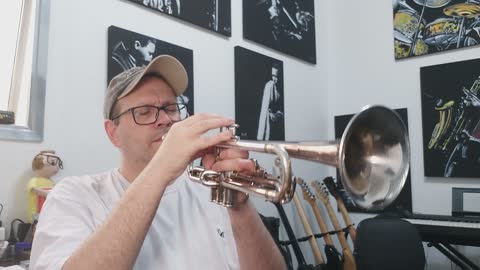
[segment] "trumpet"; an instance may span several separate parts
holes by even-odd
[[[293,197],[296,185],[291,166],[291,158],[295,158],[319,163],[335,167],[339,170],[343,186],[357,206],[367,210],[378,210],[384,208],[394,201],[401,191],[406,180],[409,169],[410,151],[409,140],[406,126],[396,112],[384,106],[376,105],[365,107],[350,120],[340,140],[330,141],[295,142],[277,142],[267,141],[263,142],[242,140],[235,136],[236,125],[227,127],[232,133],[234,139],[216,146],[218,150],[228,148],[236,148],[250,151],[267,153],[276,155],[275,164],[279,171],[278,176],[268,173],[257,164],[255,171],[250,173],[242,172],[216,172],[200,167],[195,167],[191,164],[188,170],[189,178],[193,181],[200,183],[211,188],[211,201],[227,207],[235,207],[236,197],[239,192],[256,195],[275,203],[288,203]]]

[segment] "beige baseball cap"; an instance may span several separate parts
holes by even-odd
[[[153,59],[147,66],[139,67],[134,67],[119,74],[112,79],[108,85],[104,100],[104,119],[112,119],[112,111],[118,100],[126,96],[133,91],[144,76],[150,74],[155,74],[160,76],[165,79],[177,96],[181,95],[186,89],[188,85],[188,76],[186,70],[179,60],[170,55],[160,55]]]

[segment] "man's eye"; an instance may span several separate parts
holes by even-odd
[[[139,115],[147,115],[152,112],[152,109],[150,108],[139,108],[136,110],[136,114]]]

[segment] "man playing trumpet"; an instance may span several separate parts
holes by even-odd
[[[219,269],[286,269],[285,264],[278,248],[263,224],[251,202],[243,194],[239,194],[236,207],[228,209],[209,202],[210,189],[187,180],[185,169],[195,159],[201,157],[206,168],[218,171],[254,171],[254,164],[248,157],[248,152],[236,149],[225,149],[217,157],[213,150],[215,145],[231,140],[232,135],[229,131],[206,135],[208,131],[233,124],[234,120],[216,115],[202,113],[186,118],[186,106],[175,99],[187,89],[188,79],[185,69],[178,60],[170,56],[164,55],[156,58],[146,67],[136,67],[126,71],[113,78],[108,87],[104,102],[104,127],[110,141],[120,150],[121,160],[119,168],[101,174],[66,178],[50,193],[42,211],[36,233],[30,262],[32,269]]]

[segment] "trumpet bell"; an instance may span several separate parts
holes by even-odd
[[[338,164],[342,184],[357,206],[369,210],[380,210],[392,203],[400,193],[405,183],[409,170],[410,148],[407,129],[403,121],[396,112],[386,107],[376,105],[366,107],[352,118],[345,130],[339,143]]]

